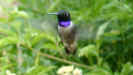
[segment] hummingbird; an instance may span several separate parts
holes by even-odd
[[[77,28],[75,24],[73,24],[72,20],[71,22],[71,17],[69,12],[64,10],[62,10],[56,13],[49,13],[47,14],[56,15],[57,16],[58,24],[58,28],[57,29],[59,30],[57,30],[61,39],[61,40],[63,43],[65,50],[67,54],[74,54],[76,51],[77,47],[75,46],[77,46],[76,39],[77,41],[76,36],[76,30]]]

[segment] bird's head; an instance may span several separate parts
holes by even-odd
[[[47,14],[52,14],[57,16],[58,22],[60,26],[65,27],[69,26],[71,24],[71,20],[70,13],[68,11],[62,10],[56,13],[49,13]]]

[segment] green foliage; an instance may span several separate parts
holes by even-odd
[[[0,0],[0,75],[9,75],[6,73],[14,73],[17,75],[55,75],[60,67],[69,63],[70,66],[74,64],[70,62],[64,61],[64,59],[78,63],[79,65],[74,65],[74,66],[82,69],[84,75],[133,75],[133,58],[132,60],[133,52],[133,48],[132,44],[133,40],[133,12],[133,0],[69,0],[71,1],[65,0]],[[60,39],[57,33],[56,26],[56,18],[51,16],[47,15],[48,12],[55,12],[63,9],[70,11],[74,23],[78,25],[80,30],[79,30],[82,38],[78,40],[78,50],[76,55],[66,55],[63,49],[63,45],[60,43]],[[49,56],[45,55],[41,55],[44,53],[54,56],[54,57]],[[57,58],[62,58],[60,59]]]

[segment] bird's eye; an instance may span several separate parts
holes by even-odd
[[[65,12],[64,16],[68,16],[67,12],[66,14]]]

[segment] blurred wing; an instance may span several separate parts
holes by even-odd
[[[94,40],[95,38],[96,31],[93,30],[96,29],[92,27],[94,26],[86,25],[78,25],[77,28],[77,36],[78,40]]]
[[[33,28],[37,29],[41,31],[50,33],[57,34],[57,23],[55,18],[49,15],[45,15],[47,16],[43,16],[38,18],[34,18],[30,20],[30,22]]]

